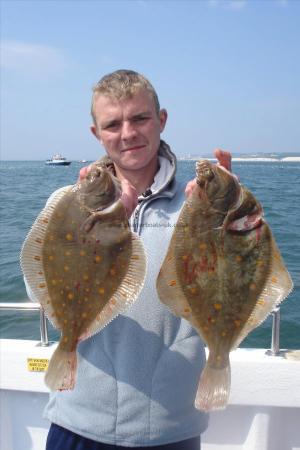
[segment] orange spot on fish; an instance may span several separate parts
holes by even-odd
[[[200,243],[199,245],[199,249],[202,250],[202,251],[207,249],[207,244],[203,243]]]
[[[188,257],[187,255],[183,255],[182,258],[183,261],[185,261],[189,258]]]
[[[71,254],[71,251],[67,250],[67,252],[66,250],[64,254],[66,255],[64,256],[71,256],[72,252]]]
[[[256,261],[257,266],[260,267],[264,265],[264,261],[259,259]]]
[[[86,256],[86,252],[83,250],[80,251],[80,256]]]
[[[86,287],[85,290],[85,292],[89,293],[90,292],[90,288]]]
[[[99,263],[102,259],[103,258],[99,255],[96,255],[94,259],[94,260],[95,263]]]
[[[56,279],[52,279],[51,282],[51,284],[55,286],[56,284],[57,286],[57,280]]]
[[[110,273],[112,276],[116,275],[116,271],[113,267],[111,270],[110,268]]]
[[[69,266],[67,265],[64,266],[64,271],[67,272],[69,271]]]
[[[68,293],[67,297],[69,300],[73,300],[74,298],[74,294],[70,292],[71,293]]]
[[[273,283],[277,283],[278,279],[276,277],[272,277],[271,280]]]
[[[236,262],[241,262],[242,261],[242,257],[240,255],[236,255],[235,258]]]
[[[191,309],[189,308],[185,308],[184,310],[184,314],[185,312],[186,314],[191,312]]]
[[[189,288],[189,289],[192,294],[195,294],[197,292],[197,288],[193,287]]]
[[[65,237],[66,237],[66,240],[71,241],[73,240],[73,235],[71,233],[67,233]]]
[[[37,286],[39,286],[39,288],[45,288],[46,286],[46,284],[45,283],[41,283]]]
[[[49,261],[53,261],[54,260],[54,256],[53,255],[49,255],[48,258]]]
[[[110,302],[113,306],[114,305],[117,303],[115,299],[111,299]]]
[[[63,339],[63,343],[64,341],[65,343],[69,341],[67,340],[69,340],[67,336],[66,335]]]
[[[105,291],[105,289],[101,287],[101,288],[98,289],[98,293],[101,295],[103,295]]]
[[[222,337],[224,337],[228,334],[226,333],[228,332],[224,331],[221,333]]]
[[[214,308],[216,311],[220,311],[222,308],[222,304],[220,303],[215,303],[214,306]]]
[[[252,290],[255,290],[256,288],[256,284],[255,283],[251,283],[249,287],[251,291]]]
[[[167,284],[170,286],[175,286],[177,284],[176,281],[177,280],[172,280]]]
[[[90,280],[89,279],[89,275],[88,274],[84,274],[83,276],[83,280],[86,281]]]
[[[234,320],[234,323],[237,328],[240,327],[241,323],[241,320]]]
[[[87,313],[85,312],[84,311],[81,315],[82,318],[86,318],[87,317]]]

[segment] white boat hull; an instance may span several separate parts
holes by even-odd
[[[288,360],[283,357],[267,356],[264,349],[239,349],[231,353],[232,379],[232,388],[228,407],[224,410],[211,413],[209,428],[202,436],[202,450],[300,450],[300,359]],[[36,341],[10,340],[1,339],[0,342],[1,350],[0,387],[1,420],[0,425],[0,450],[44,450],[49,423],[42,418],[42,412],[48,398],[48,390],[43,381],[44,373],[28,371],[27,358],[50,358],[56,346],[40,347]]]

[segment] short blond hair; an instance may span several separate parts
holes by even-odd
[[[101,94],[119,100],[133,96],[137,92],[142,89],[146,89],[152,96],[157,114],[159,116],[160,106],[158,96],[152,84],[142,75],[132,70],[121,69],[108,74],[101,78],[93,88],[92,102],[91,107],[91,113],[95,126],[96,124],[96,120],[94,112],[94,103],[97,96]]]

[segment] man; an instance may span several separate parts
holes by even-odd
[[[102,78],[94,89],[92,104],[93,123],[91,130],[107,151],[107,164],[112,164],[116,175],[122,184],[123,191],[122,200],[128,212],[132,229],[140,235],[144,244],[148,260],[146,281],[140,296],[128,312],[118,317],[98,334],[82,342],[78,347],[79,359],[75,390],[52,393],[44,415],[52,422],[47,443],[47,450],[106,450],[122,448],[148,448],[182,450],[198,450],[200,446],[200,435],[207,427],[207,415],[194,408],[194,400],[201,371],[205,361],[204,346],[195,330],[184,320],[173,316],[159,300],[155,289],[156,279],[165,254],[184,199],[184,188],[175,180],[176,158],[167,144],[159,139],[167,120],[167,111],[160,108],[156,93],[149,81],[139,74],[128,70],[119,70]],[[230,154],[219,150],[215,153],[221,164],[230,170]],[[187,185],[187,194],[193,189],[194,181]],[[88,171],[86,167],[80,174],[82,179]]]

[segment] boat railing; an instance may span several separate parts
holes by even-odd
[[[14,303],[2,302],[0,305],[0,311],[40,311],[40,346],[49,346],[50,342],[48,338],[48,325],[46,316],[43,309],[39,303],[29,302]],[[270,349],[266,353],[272,356],[278,356],[280,353],[280,308],[278,307],[272,311],[273,318],[272,327],[271,344]]]
[[[0,311],[40,311],[40,346],[49,346],[50,342],[48,336],[48,325],[46,316],[43,309],[39,303],[31,302],[9,303],[4,302],[0,304]]]

